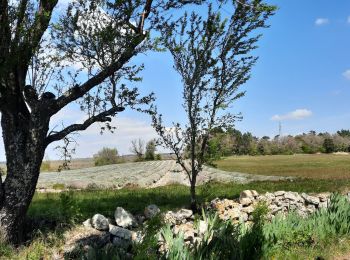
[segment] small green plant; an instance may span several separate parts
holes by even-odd
[[[256,207],[252,214],[253,218],[253,225],[249,228],[244,228],[240,240],[240,259],[257,259],[261,258],[262,252],[262,248],[265,242],[265,240],[263,232],[263,228],[266,220],[266,216],[268,212],[267,204],[261,201]]]
[[[218,218],[217,214],[207,213],[202,210],[202,216],[203,220],[207,225],[207,229],[203,236],[202,242],[198,244],[192,254],[192,259],[238,259],[239,255],[239,240],[241,229],[240,224],[234,224],[230,221],[224,221]]]
[[[184,237],[183,233],[181,232],[176,236],[174,237],[171,229],[169,225],[165,226],[167,227],[162,228],[161,233],[168,248],[168,249],[164,256],[163,257],[164,259],[175,260],[180,259],[184,260],[188,260],[193,259],[188,248],[185,244]]]
[[[13,252],[14,249],[7,243],[5,236],[1,229],[0,230],[0,258],[2,257],[7,258],[11,258],[11,256]]]
[[[143,241],[141,244],[135,244],[133,248],[133,252],[135,255],[135,259],[143,260],[144,259],[157,259],[158,257],[157,253],[158,245],[157,246],[159,232],[164,225],[164,222],[162,217],[159,213],[158,215],[147,221],[147,222],[142,231],[143,231],[144,236]]]
[[[78,259],[90,259],[109,260],[120,260],[125,259],[126,252],[122,249],[112,245],[104,247],[103,249],[97,248],[90,247],[88,251],[86,252],[83,251],[79,253],[81,254]]]
[[[59,207],[60,205],[59,211],[60,217],[59,215],[60,220],[64,223],[75,223],[80,220],[82,215],[79,207],[75,199],[74,198],[74,193],[73,191],[69,191],[67,192],[61,192],[59,196],[60,202]]]
[[[57,184],[53,184],[52,188],[55,190],[64,190],[65,188],[65,184],[59,183],[55,183]]]
[[[194,248],[189,248],[185,243],[183,234],[181,232],[176,236],[174,236],[169,225],[166,226],[161,229],[161,234],[164,239],[167,249],[163,257],[165,259],[190,259],[201,260],[207,259],[211,260],[218,259],[240,259],[239,244],[239,239],[242,226],[233,224],[231,221],[226,221],[220,220],[216,214],[202,211],[202,216],[203,220],[206,224],[207,228],[200,243],[195,244]],[[196,219],[195,221],[198,226],[200,220]]]

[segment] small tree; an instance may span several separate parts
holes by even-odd
[[[0,229],[6,240],[14,244],[21,242],[25,216],[35,192],[41,165],[46,148],[52,143],[63,140],[73,133],[86,130],[91,125],[98,122],[106,124],[105,129],[113,129],[110,123],[115,115],[127,108],[132,108],[146,112],[154,97],[150,95],[144,97],[140,96],[138,89],[130,87],[130,82],[139,81],[138,73],[142,68],[131,63],[134,57],[149,50],[156,50],[158,40],[150,35],[163,24],[163,20],[172,19],[169,14],[190,3],[201,4],[203,0],[131,0],[127,1],[113,0],[98,1],[94,0],[64,1],[69,4],[67,9],[57,8],[59,0],[0,0],[0,110],[2,134],[6,156],[7,176],[5,180],[0,177]],[[82,122],[71,124],[62,122],[62,127],[50,126],[50,121],[53,116],[68,107],[73,103],[77,103],[86,116]]]
[[[155,113],[153,117],[153,125],[160,137],[163,144],[174,152],[178,162],[187,174],[190,182],[191,208],[196,212],[197,204],[195,187],[197,177],[205,162],[205,154],[208,147],[208,143],[212,129],[219,127],[226,129],[233,126],[236,116],[225,111],[236,101],[245,94],[237,89],[249,79],[252,66],[256,63],[257,58],[249,54],[255,48],[260,35],[256,34],[256,29],[268,27],[265,22],[274,12],[275,8],[265,4],[260,0],[249,1],[234,1],[235,11],[229,19],[222,20],[219,12],[214,12],[209,4],[207,20],[203,20],[200,16],[193,13],[189,16],[188,14],[179,19],[179,23],[168,23],[164,25],[163,30],[164,42],[174,58],[174,67],[181,77],[183,85],[183,105],[187,118],[187,124],[182,128],[179,123],[170,128],[165,128],[162,122],[162,116]],[[185,160],[185,150],[189,151],[189,161]]]
[[[156,156],[155,154],[156,150],[156,141],[154,140],[150,140],[146,145],[145,159],[148,160],[155,160]]]
[[[104,147],[104,148],[94,155],[94,160],[95,166],[101,166],[106,165],[115,164],[119,162],[119,157],[117,149]]]
[[[131,141],[131,144],[130,151],[137,156],[137,161],[142,161],[144,156],[145,150],[144,145],[145,147],[145,143],[142,139],[138,138],[140,139],[135,139]]]
[[[327,153],[333,153],[335,150],[335,146],[332,138],[325,138],[323,144],[324,151]]]

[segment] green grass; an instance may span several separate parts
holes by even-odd
[[[175,209],[189,205],[189,188],[184,186],[176,185],[171,186],[161,187],[151,189],[143,189],[139,188],[115,190],[91,190],[75,191],[71,193],[76,207],[80,210],[81,214],[80,220],[84,220],[97,213],[112,217],[116,207],[121,206],[135,214],[142,213],[145,207],[150,204],[157,204],[163,211]],[[217,197],[226,198],[237,198],[242,190],[249,189],[254,189],[261,193],[282,190],[311,193],[316,192],[333,192],[337,191],[342,192],[350,185],[350,181],[338,180],[315,180],[299,179],[291,181],[265,182],[255,182],[247,184],[240,184],[232,183],[228,184],[210,183],[197,188],[198,199],[200,203],[207,202]],[[62,215],[61,195],[56,193],[36,193],[29,209],[29,216],[55,220],[59,220]]]
[[[264,175],[287,176],[316,179],[343,180],[350,180],[350,155],[319,154],[311,155],[301,154],[299,155],[284,155],[262,156],[238,156],[228,157],[215,162],[215,163],[219,169],[227,171],[235,171],[247,173]]]

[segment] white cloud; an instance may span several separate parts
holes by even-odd
[[[76,154],[72,157],[77,158],[82,158],[91,157],[103,147],[110,147],[117,148],[120,154],[130,154],[131,140],[140,138],[147,142],[152,139],[157,137],[157,135],[150,123],[139,119],[120,116],[122,117],[113,118],[111,125],[118,128],[112,133],[105,131],[102,135],[100,134],[101,126],[105,125],[102,123],[95,123],[86,130],[78,133],[80,135],[73,137],[77,140]],[[56,126],[56,130],[61,130],[63,121],[66,126],[73,123],[82,123],[86,118],[86,114],[76,109],[71,108],[61,112],[54,117],[50,126],[52,127]],[[57,159],[59,156],[54,148],[59,144],[58,142],[50,145],[46,151],[50,159]],[[166,150],[159,147],[158,151],[162,152]]]
[[[293,120],[299,120],[304,119],[308,117],[312,116],[313,112],[307,109],[296,109],[296,110],[283,115],[274,115],[271,119],[271,120],[276,121]]]
[[[130,154],[131,140],[141,138],[146,142],[154,138],[158,137],[151,125],[150,121],[137,119],[138,118],[125,117],[121,116],[113,119],[111,125],[117,127],[114,133],[106,132],[101,135],[100,132],[101,128],[99,128],[105,124],[95,123],[86,130],[78,133],[80,134],[74,137],[77,142],[76,152],[73,156],[73,158],[84,158],[91,157],[103,147],[112,147],[117,149],[121,155]],[[72,107],[61,111],[56,115],[55,115],[50,123],[51,129],[56,126],[54,130],[59,131],[62,127],[62,122],[66,126],[73,123],[81,123],[87,117],[84,113]],[[54,149],[61,143],[59,142],[52,143],[46,150],[46,153],[51,160],[60,159],[59,151]],[[5,160],[5,154],[2,140],[0,137],[0,162]],[[157,147],[158,152],[170,152],[161,147]]]
[[[347,70],[341,74],[347,79],[350,80],[350,69]]]
[[[318,18],[315,20],[315,24],[316,26],[320,26],[325,25],[330,23],[330,20],[327,18]]]

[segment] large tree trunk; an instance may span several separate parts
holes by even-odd
[[[2,111],[1,122],[3,137],[7,161],[7,174],[5,180],[0,183],[0,234],[9,242],[13,244],[18,244],[23,239],[23,225],[29,205],[33,197],[38,179],[40,168],[45,151],[45,140],[48,130],[49,120],[42,113],[30,113],[23,99],[22,95],[17,96],[9,96],[6,101],[11,103],[11,108]]]

